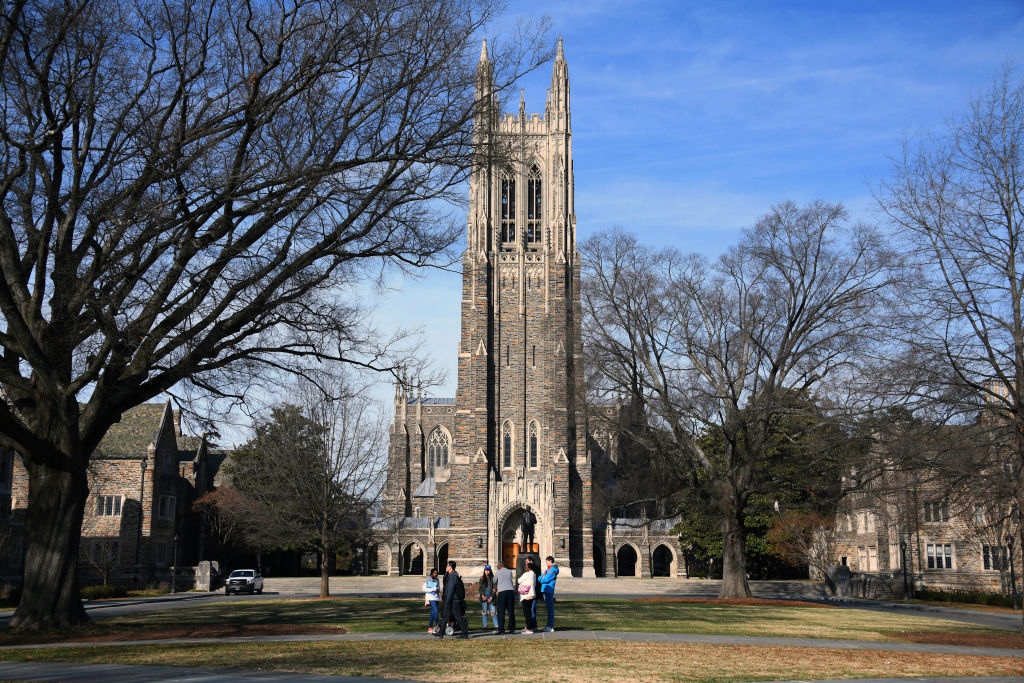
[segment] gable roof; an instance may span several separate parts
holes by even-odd
[[[165,418],[174,419],[169,401],[162,403],[143,403],[123,413],[121,420],[110,427],[93,454],[93,458],[140,458],[146,454],[149,444],[156,441]]]

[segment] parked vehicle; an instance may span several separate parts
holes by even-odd
[[[263,592],[263,578],[256,570],[250,569],[240,569],[232,572],[228,578],[225,587],[225,594],[229,595],[233,593],[249,592],[251,594]]]

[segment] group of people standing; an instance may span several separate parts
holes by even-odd
[[[520,634],[554,631],[554,592],[559,569],[552,556],[545,558],[547,568],[540,574],[532,557],[527,559],[524,572],[517,580],[511,568],[498,561],[496,572],[487,564],[479,581],[478,589],[484,630],[488,630],[488,614],[497,635],[516,633],[515,601],[518,594],[526,626]],[[469,638],[466,618],[465,586],[456,569],[456,561],[448,561],[443,582],[439,580],[437,569],[433,569],[424,584],[425,602],[430,608],[430,620],[428,632],[443,639],[445,626],[453,622],[458,626],[461,638]],[[536,606],[538,594],[544,601],[547,612],[546,628],[537,629]],[[506,615],[509,624],[506,631]]]

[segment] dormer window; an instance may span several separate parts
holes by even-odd
[[[530,169],[527,181],[527,209],[526,240],[529,245],[538,245],[542,238],[542,184],[540,168],[534,163]]]
[[[516,240],[516,229],[515,222],[516,208],[515,203],[516,189],[515,176],[512,168],[506,168],[501,180],[501,240],[504,245],[513,245]]]

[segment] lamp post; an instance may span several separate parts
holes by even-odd
[[[171,594],[176,594],[176,572],[177,550],[179,539],[178,533],[175,531],[172,542],[172,547],[171,586]]]
[[[899,543],[901,556],[901,565],[903,572],[903,578],[904,588],[903,595],[906,600],[909,596],[909,590],[906,560],[906,551],[907,545],[905,540],[901,539]]]
[[[145,475],[148,464],[148,457],[144,456],[140,462],[140,485],[139,508],[136,553],[135,562],[137,566],[135,570],[140,571],[141,559],[141,552],[144,517],[144,503],[145,481]]]
[[[1010,566],[1010,587],[1014,610],[1018,610],[1017,592],[1016,587],[1014,563],[1014,536],[1010,533],[1005,534],[1005,541],[1008,547],[1008,551]]]

